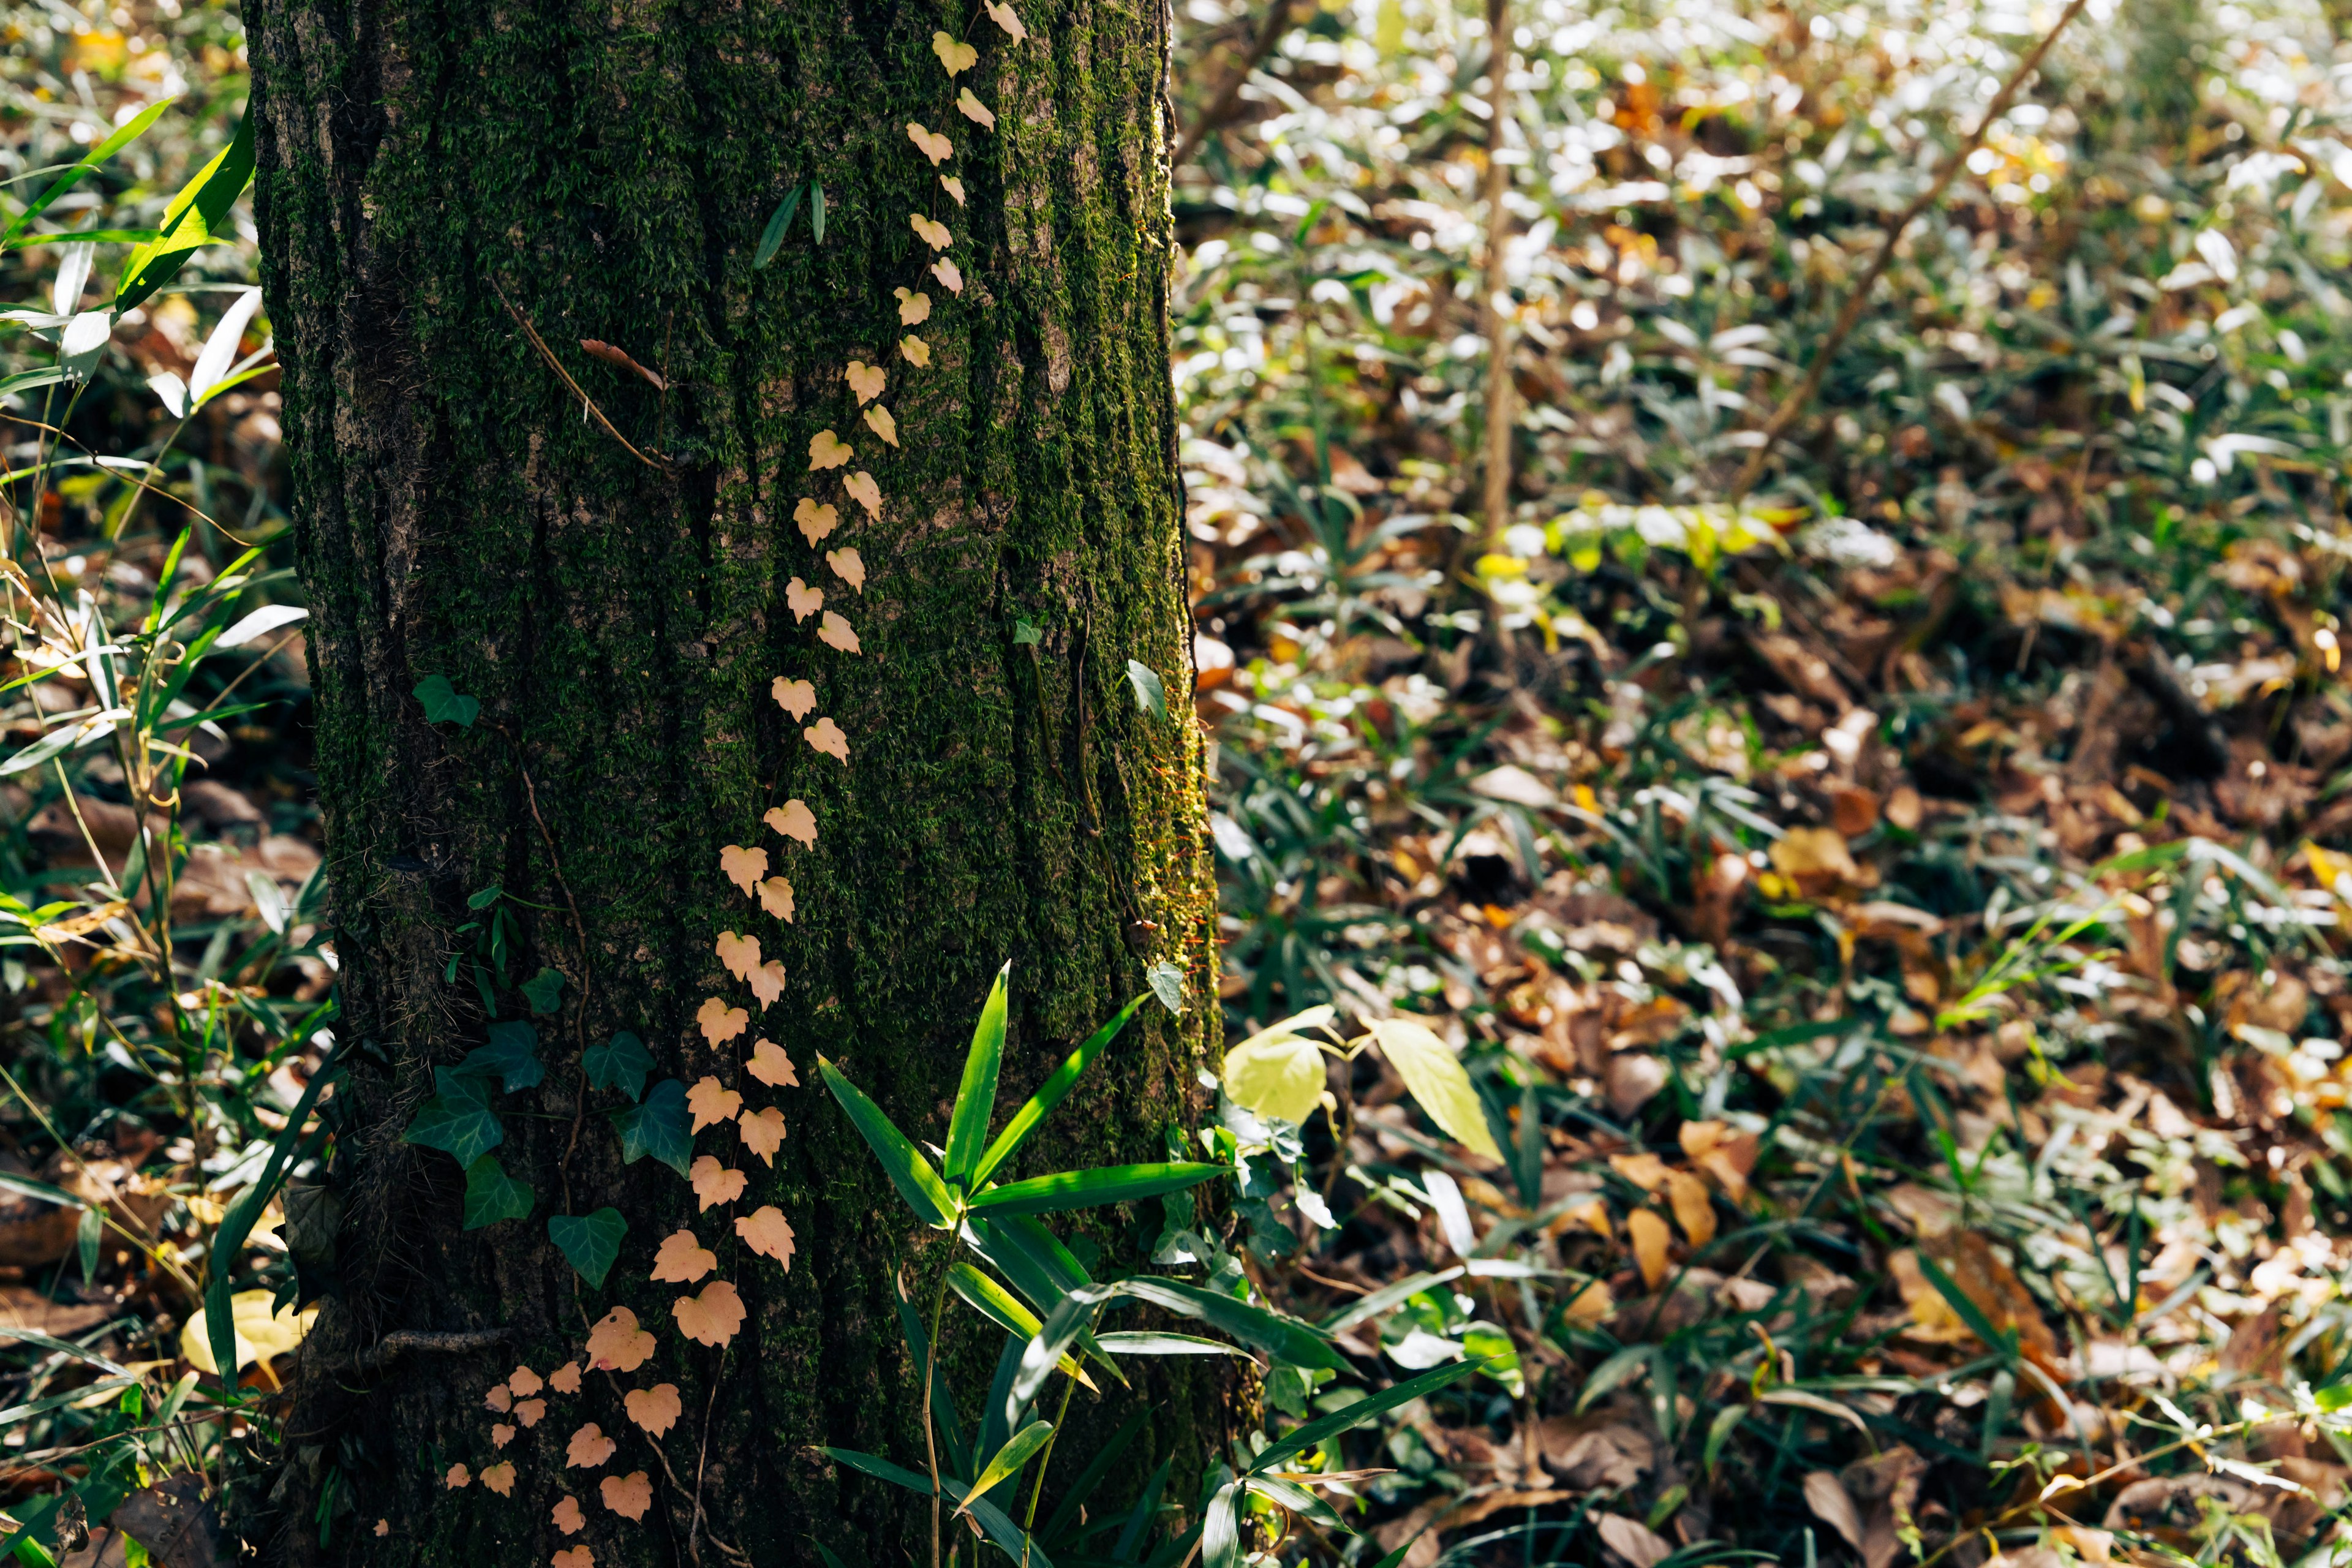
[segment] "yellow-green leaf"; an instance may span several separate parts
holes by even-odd
[[[1484,1107],[1455,1052],[1422,1020],[1402,1015],[1370,1023],[1368,1029],[1418,1103],[1439,1127],[1470,1151],[1497,1162],[1502,1158],[1486,1122]]]
[[[1312,1008],[1274,1025],[1240,1043],[1224,1056],[1222,1076],[1226,1093],[1234,1101],[1256,1115],[1302,1125],[1318,1104],[1325,1089],[1326,1077],[1321,1053],[1316,1042],[1298,1032],[1328,1024],[1335,1010],[1328,1005]]]

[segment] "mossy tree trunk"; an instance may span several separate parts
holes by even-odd
[[[305,1354],[280,1503],[290,1562],[538,1563],[585,1543],[598,1564],[814,1561],[811,1538],[876,1563],[921,1559],[929,1521],[917,1499],[829,1468],[807,1446],[828,1442],[921,1464],[919,1384],[900,1344],[893,1279],[941,1266],[814,1079],[819,1052],[838,1061],[912,1132],[939,1140],[972,1019],[998,965],[1013,961],[1013,1032],[1003,1108],[1170,959],[1187,969],[1194,1003],[1179,1021],[1154,1008],[1056,1118],[1039,1163],[1160,1158],[1209,1042],[1213,876],[1205,847],[1163,300],[1170,261],[1163,0],[1017,0],[1025,42],[979,11],[917,5],[268,0],[250,19],[266,289],[281,354],[300,563],[312,602],[319,760],[351,1064],[331,1180],[343,1203],[332,1295]],[[530,1218],[462,1229],[463,1175],[450,1156],[402,1142],[434,1079],[530,1004],[445,977],[475,892],[496,883],[522,902],[514,978],[561,972],[562,1014],[536,1019],[545,1083],[499,1097],[504,1169],[536,1191]],[[657,1078],[716,1079],[787,1120],[772,1170],[721,1123],[694,1143],[751,1178],[738,1201],[701,1212],[686,1181],[651,1158],[626,1164],[607,1112],[626,1101],[584,1084],[582,1050],[625,1028],[651,1047]],[[499,1449],[484,1393],[519,1363],[551,1373],[614,1305],[629,1305],[660,1348],[632,1375],[597,1374]],[[714,1252],[749,1315],[724,1350],[688,1342],[650,1272],[656,1244],[684,1226]],[[1199,1463],[1224,1408],[1209,1373],[1172,1373],[1134,1466]],[[547,1218],[609,1205],[628,1220],[618,1266],[592,1289],[548,1241]],[[756,933],[787,982],[764,1011],[715,952],[720,931]],[[725,846],[758,847],[793,890],[789,923],[721,876]],[[798,1236],[789,1270],[745,1248],[729,1221],[771,1204]],[[673,1383],[685,1414],[658,1442],[629,1420],[622,1391]],[[482,705],[471,727],[430,722],[413,689],[436,675]],[[824,240],[808,196],[770,267],[753,258],[781,197],[822,184]],[[600,1502],[599,1480],[641,1469],[654,1507],[634,1524]],[[771,1089],[742,1066],[757,1037],[785,1047],[802,1082]],[[1097,1222],[1106,1248],[1129,1247],[1160,1220],[1154,1203]],[[715,1045],[695,1022],[709,997],[752,1012],[746,1032]],[[566,1468],[567,1443],[589,1421],[619,1445],[600,1468]],[[761,826],[787,800],[811,808],[813,846]],[[506,1461],[517,1468],[510,1497],[443,1479]],[[430,1340],[388,1356],[387,1335],[507,1334],[486,1351]],[[814,710],[794,718],[771,694],[777,678],[811,682]],[[1167,714],[1139,708],[1130,658],[1166,683]],[[837,531],[814,543],[795,521],[803,501],[835,509]],[[614,344],[667,381],[667,391],[581,349]],[[880,396],[861,408],[849,362],[887,371]],[[828,430],[855,455],[812,472],[812,440]],[[933,34],[977,51],[951,79]],[[588,1522],[567,1537],[550,1520],[568,1494]],[[986,1368],[997,1348],[967,1328],[961,1357]],[[908,121],[953,142],[936,168]],[[900,291],[928,295],[929,320],[902,321]],[[804,736],[837,725],[845,763]],[[845,483],[864,473],[880,492],[872,512]],[[866,407],[895,416],[896,447],[866,422]],[[955,107],[968,88],[992,130]]]

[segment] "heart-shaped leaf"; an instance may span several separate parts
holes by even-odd
[[[618,1089],[633,1101],[641,1098],[645,1080],[654,1067],[653,1059],[641,1040],[633,1032],[618,1031],[605,1043],[588,1047],[583,1056],[583,1065],[592,1087],[601,1089]]]
[[[536,1057],[537,1037],[531,1024],[522,1020],[508,1020],[491,1024],[488,1030],[488,1043],[468,1054],[457,1070],[462,1075],[499,1079],[503,1090],[510,1092],[536,1086],[544,1080],[545,1067]]]
[[[559,1010],[565,978],[560,972],[550,966],[542,966],[531,979],[524,983],[521,989],[535,1014],[552,1015]]]
[[[640,1104],[616,1113],[614,1121],[622,1139],[625,1164],[648,1155],[685,1175],[689,1168],[691,1147],[686,1087],[672,1078],[654,1086]]]
[[[468,1166],[504,1141],[503,1127],[489,1107],[489,1084],[485,1080],[436,1068],[435,1077],[438,1093],[421,1107],[404,1138],[407,1142],[442,1150]]]
[[[628,1226],[617,1209],[607,1205],[586,1215],[551,1215],[548,1226],[550,1237],[581,1276],[593,1287],[601,1287],[615,1261]]]
[[[461,728],[470,728],[479,712],[480,702],[475,698],[458,693],[446,675],[435,674],[425,678],[413,689],[413,694],[422,705],[428,722],[454,722]]]
[[[508,1175],[495,1155],[486,1155],[467,1165],[464,1211],[464,1228],[470,1231],[502,1220],[528,1218],[536,1198],[531,1185]]]
[[[1168,713],[1164,686],[1159,675],[1149,667],[1133,658],[1127,662],[1127,672],[1136,696],[1140,710],[1164,720]]]

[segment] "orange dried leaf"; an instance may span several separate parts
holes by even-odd
[[[785,989],[786,973],[780,961],[770,960],[748,980],[751,989],[763,1010],[780,998]],[[762,902],[771,913],[789,921],[792,912],[792,889],[780,878],[763,885]],[[767,890],[771,888],[781,888],[780,899],[771,903]]]
[[[625,1408],[630,1419],[653,1436],[659,1437],[675,1423],[683,1409],[679,1391],[674,1384],[664,1383],[645,1390],[631,1391],[625,1394]]]
[[[1715,1237],[1717,1224],[1709,1194],[1705,1182],[1696,1175],[1684,1172],[1675,1172],[1668,1176],[1666,1185],[1668,1199],[1677,1222],[1694,1247],[1704,1247]]]
[[[882,504],[882,497],[878,485],[868,473],[861,470],[845,479],[844,486],[845,492],[866,510],[870,519],[878,521]]]
[[[511,1442],[516,1435],[517,1428],[506,1423],[493,1424],[491,1430],[491,1438],[494,1447],[502,1448]]]
[[[825,558],[829,566],[856,591],[862,593],[866,574],[860,554],[854,547],[827,552]]]
[[[765,874],[768,856],[763,848],[747,848],[730,844],[722,847],[720,858],[723,874],[743,892],[749,894],[760,878]]]
[[[898,313],[901,325],[912,326],[919,324],[928,319],[932,304],[927,295],[901,286],[895,289],[895,295],[899,302]]]
[[[845,763],[848,758],[847,736],[829,716],[819,720],[818,723],[804,730],[803,734],[812,747]]]
[[[821,641],[841,652],[856,655],[861,653],[861,646],[854,630],[846,620],[835,612],[826,612],[820,625],[819,637]]]
[[[556,1393],[568,1394],[578,1392],[581,1384],[581,1368],[577,1361],[564,1364],[551,1374],[548,1380],[548,1388]]]
[[[512,1496],[518,1471],[512,1462],[501,1462],[486,1468],[480,1473],[478,1479],[485,1487],[495,1494],[503,1498]]]
[[[744,1173],[726,1168],[713,1156],[706,1154],[698,1158],[690,1168],[689,1179],[699,1204],[698,1213],[717,1205],[733,1202],[741,1195],[749,1180]]]
[[[877,405],[865,410],[864,416],[866,423],[881,438],[894,447],[898,446],[895,419],[887,408]]]
[[[811,498],[802,497],[798,502],[793,516],[808,544],[813,548],[836,530],[839,521],[837,510],[829,503],[820,505]]]
[[[813,847],[816,837],[816,828],[813,814],[803,802],[796,798],[788,801],[781,807],[772,808],[763,819],[770,827],[781,835],[793,838],[805,847]]]
[[[748,1025],[749,1014],[745,1009],[729,1006],[719,997],[707,998],[698,1012],[697,1021],[703,1035],[714,1046],[722,1045],[742,1032]]]
[[[778,677],[772,683],[772,698],[796,721],[803,721],[815,707],[816,696],[812,681]]]
[[[485,1404],[488,1408],[498,1413],[504,1414],[511,1411],[513,1399],[511,1393],[505,1384],[501,1383],[488,1391],[485,1397]]]
[[[665,1238],[658,1248],[650,1277],[655,1282],[676,1283],[693,1283],[716,1268],[716,1253],[701,1247],[691,1229],[682,1228]]]
[[[600,1487],[602,1500],[608,1510],[634,1521],[641,1520],[650,1506],[652,1491],[647,1473],[641,1470],[624,1477],[608,1477],[604,1479]]]
[[[599,1468],[611,1458],[617,1447],[616,1441],[603,1435],[599,1424],[590,1423],[583,1426],[572,1436],[567,1447],[566,1468]]]
[[[754,1113],[746,1113],[738,1120],[739,1133],[747,1149],[772,1169],[774,1153],[786,1137],[785,1121],[781,1109],[770,1107]]]
[[[673,1302],[673,1313],[682,1332],[691,1341],[715,1348],[726,1346],[737,1333],[746,1313],[735,1287],[728,1281],[715,1280],[695,1297],[681,1297]]]
[[[445,1481],[448,1489],[460,1489],[470,1484],[472,1479],[467,1466],[462,1463],[451,1465],[446,1475]]]
[[[951,79],[972,67],[977,59],[976,48],[959,41],[944,31],[934,31],[932,48]]]
[[[642,377],[657,390],[667,391],[667,383],[664,377],[641,364],[624,350],[598,340],[584,338],[579,341],[581,348],[591,355]]]
[[[787,587],[787,604],[797,623],[804,620],[822,606],[824,600],[823,590],[809,586],[797,575],[789,581]]]
[[[908,122],[906,128],[908,135],[916,147],[935,167],[953,154],[953,144],[947,136],[930,132],[919,122]]]
[[[943,258],[933,264],[929,270],[941,285],[959,297],[962,291],[963,284],[960,270],[952,260]]]
[[[657,1345],[653,1334],[641,1329],[633,1311],[625,1306],[615,1307],[592,1328],[586,1346],[591,1369],[632,1373],[652,1356]]]
[[[739,981],[748,980],[761,962],[760,942],[756,936],[741,936],[730,930],[720,932],[716,943],[716,953],[724,967]]]
[[[1645,1208],[1633,1210],[1627,1217],[1628,1234],[1637,1265],[1647,1287],[1655,1289],[1664,1279],[1668,1266],[1667,1256],[1672,1236],[1664,1220],[1653,1211]]]
[[[810,471],[820,471],[841,467],[854,457],[854,449],[842,442],[828,427],[812,437],[809,444]]]
[[[544,1380],[529,1366],[519,1366],[509,1378],[507,1386],[517,1397],[527,1397],[540,1393],[544,1385]]]
[[[995,122],[995,114],[981,103],[967,86],[959,98],[956,108],[968,118],[984,129],[992,130]]]
[[[880,366],[869,366],[857,360],[851,360],[847,364],[845,377],[860,406],[871,402],[883,392],[887,373]]]
[[[960,207],[966,205],[966,197],[962,183],[959,177],[941,175],[940,182],[942,187],[955,201]]]
[[[908,335],[902,338],[899,351],[907,360],[919,367],[928,366],[930,357],[929,346],[919,337]]]
[[[551,1568],[593,1568],[594,1561],[590,1546],[583,1544],[557,1551],[551,1559]]]
[[[736,1233],[752,1250],[775,1260],[789,1271],[794,1247],[794,1233],[781,1211],[772,1205],[764,1205],[749,1215],[738,1218],[735,1224]]]
[[[945,250],[952,242],[950,233],[946,226],[920,214],[909,214],[910,226],[919,237],[936,250]]]
[[[577,1500],[568,1495],[560,1499],[550,1513],[551,1521],[564,1535],[575,1534],[584,1526],[584,1516]]]
[[[535,1426],[545,1415],[546,1405],[543,1400],[535,1398],[517,1403],[514,1413],[518,1423],[526,1430]]]
[[[790,923],[794,919],[794,895],[793,887],[784,878],[770,878],[760,885],[759,897],[763,910],[772,917]],[[764,1006],[772,1003],[781,993],[784,974],[780,964],[772,961],[760,972],[745,977]],[[772,990],[761,977],[772,970]]]
[[[772,1040],[762,1037],[756,1042],[747,1070],[761,1083],[770,1087],[797,1086],[799,1082],[795,1067],[783,1048]]]
[[[716,1077],[706,1075],[689,1089],[687,1098],[688,1108],[693,1118],[691,1131],[698,1133],[708,1126],[735,1119],[742,1104],[742,1096],[737,1091],[725,1088]],[[729,1037],[740,1031],[740,1025],[729,1032]]]

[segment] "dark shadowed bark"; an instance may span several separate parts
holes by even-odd
[[[351,1066],[331,1179],[343,1202],[334,1284],[297,1390],[283,1542],[292,1562],[530,1563],[584,1542],[599,1564],[814,1561],[810,1537],[879,1564],[923,1552],[918,1501],[810,1458],[823,1441],[920,1463],[919,1400],[895,1320],[893,1275],[940,1266],[814,1079],[819,1052],[838,1061],[909,1130],[937,1140],[973,1016],[999,964],[1014,962],[1008,1106],[1168,958],[1187,968],[1195,1002],[1180,1022],[1155,1009],[1107,1058],[1020,1167],[1160,1157],[1207,1044],[1213,878],[1204,841],[1163,300],[1171,252],[1163,120],[1167,20],[1160,0],[1021,0],[1025,43],[981,14],[883,4],[269,2],[251,18],[266,284],[281,353],[302,571],[312,596],[320,759]],[[512,979],[560,971],[562,1012],[536,1019],[545,1082],[498,1097],[504,1169],[536,1190],[531,1216],[465,1231],[458,1165],[401,1137],[446,1068],[530,1006],[512,986],[488,1010],[449,958],[474,951],[467,896],[496,883],[525,904]],[[772,1171],[723,1123],[694,1143],[751,1178],[740,1199],[700,1212],[687,1181],[652,1158],[627,1164],[607,1113],[627,1101],[584,1084],[582,1051],[625,1028],[651,1047],[656,1078],[715,1079],[787,1120]],[[499,1450],[484,1393],[518,1363],[550,1373],[614,1305],[630,1306],[659,1348],[632,1374],[594,1373]],[[690,1226],[749,1310],[724,1351],[688,1342],[649,1272],[657,1243]],[[1150,1391],[1163,1407],[1132,1464],[1197,1466],[1223,1408],[1209,1374],[1180,1370]],[[605,1287],[587,1288],[548,1239],[547,1217],[609,1205],[629,1229]],[[793,891],[788,923],[721,876],[723,847],[759,847]],[[765,1011],[714,950],[721,931],[755,934],[787,978]],[[790,1270],[745,1248],[730,1222],[772,1204],[798,1237]],[[807,197],[771,267],[753,268],[763,227],[788,189],[824,186],[823,244]],[[675,1384],[685,1414],[658,1442],[628,1420],[623,1390]],[[472,726],[430,722],[412,689],[435,675],[482,705]],[[655,1503],[635,1524],[602,1505],[599,1480],[645,1469]],[[879,438],[844,374],[879,365],[898,445]],[[761,1036],[787,1048],[801,1085],[770,1089],[742,1065]],[[566,1444],[589,1421],[619,1444],[601,1468],[566,1468]],[[709,997],[752,1013],[745,1032],[714,1046],[695,1022]],[[1114,1253],[1159,1223],[1150,1203],[1095,1225]],[[443,1479],[504,1461],[517,1467],[511,1497]],[[761,826],[787,800],[810,807],[813,846]],[[1140,710],[1129,660],[1165,681],[1169,715]],[[811,440],[828,430],[856,452],[843,467],[811,472]],[[814,543],[794,521],[803,500],[835,509],[838,531]],[[778,677],[811,682],[814,709],[795,719],[771,694]],[[611,343],[667,381],[667,391],[579,345]],[[941,29],[977,51],[952,80],[933,44]],[[804,738],[822,718],[845,738],[845,763]],[[566,1494],[588,1521],[568,1537],[550,1519]],[[960,1376],[997,1348],[964,1330]],[[928,294],[929,319],[902,322],[899,290]],[[935,168],[908,122],[953,142]],[[844,483],[862,472],[880,491],[877,516]],[[964,88],[995,118],[989,131],[956,109]],[[909,215],[949,231],[937,252]]]

